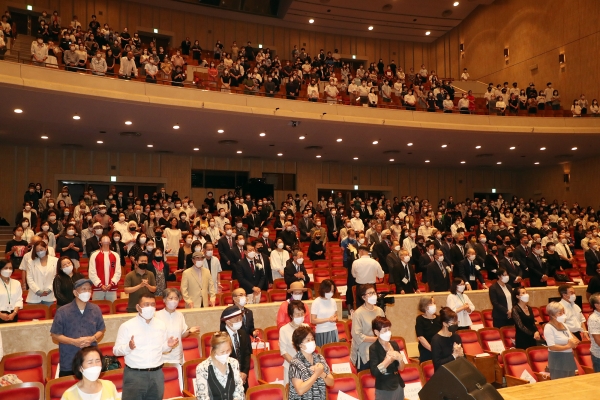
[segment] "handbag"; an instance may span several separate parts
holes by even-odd
[[[106,355],[102,357],[102,372],[106,372],[106,371],[119,369],[122,367],[120,362],[117,357]]]

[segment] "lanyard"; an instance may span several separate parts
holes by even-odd
[[[10,298],[11,292],[11,282],[9,278],[9,282],[8,289],[3,279],[2,282],[3,284],[7,293],[8,300],[9,306],[11,303],[11,296]]]

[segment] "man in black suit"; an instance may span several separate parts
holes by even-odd
[[[281,232],[280,237],[283,241],[285,247],[288,252],[292,251],[294,247],[298,245],[298,240],[296,234],[293,230],[291,221],[286,221],[284,225],[284,230]]]
[[[231,214],[232,220],[234,220],[238,217],[243,218],[245,213],[244,212],[244,208],[240,201],[239,197],[236,197],[234,203],[233,205],[232,203]]]
[[[250,235],[254,231],[254,237],[258,237],[259,235],[262,224],[261,216],[258,214],[257,207],[253,206],[250,213],[244,218],[244,222],[247,224],[248,228],[247,228]]]
[[[246,390],[248,386],[247,378],[250,368],[250,362],[252,351],[249,335],[248,334],[243,327],[243,313],[241,309],[234,305],[226,308],[221,315],[221,323],[224,323],[226,329],[220,334],[228,334],[231,339],[232,347],[230,357],[234,358],[239,362],[240,374]]]
[[[373,246],[372,257],[378,260],[386,274],[390,273],[388,266],[386,262],[387,257],[392,251],[392,244],[390,241],[391,231],[386,229],[381,234],[381,241]]]
[[[310,281],[310,278],[307,272],[303,262],[304,261],[303,254],[302,250],[294,250],[292,253],[292,259],[287,261],[284,270],[284,279],[289,290],[291,283],[301,281],[304,285],[305,288]],[[304,292],[303,300],[308,299],[306,292]]]
[[[449,266],[444,260],[443,252],[439,249],[435,251],[434,258],[435,260],[427,266],[427,282],[429,286],[429,291],[440,292],[449,291],[450,287],[450,272],[451,270]]]
[[[246,293],[244,289],[240,287],[232,291],[232,298],[235,306],[239,308],[242,312],[242,327],[249,335],[252,338],[257,331],[255,329],[253,314],[252,310],[245,308],[247,301]],[[226,325],[224,321],[221,321],[220,327],[220,331],[226,331]]]
[[[94,235],[86,240],[85,245],[86,253],[88,257],[95,251],[100,249],[100,240],[102,236],[103,232],[102,224],[96,221],[93,225]]]
[[[273,278],[272,273],[269,256],[264,256],[263,251],[264,243],[257,241],[254,244],[256,252],[256,260],[255,258],[256,263],[263,266],[266,278],[263,285],[261,289],[266,291],[272,287],[273,282]]]
[[[147,219],[148,218],[146,214],[143,214],[141,205],[137,205],[135,206],[134,207],[134,213],[130,214],[129,219],[129,221],[133,221],[137,223],[138,228],[141,228]]]
[[[275,241],[270,239],[269,236],[269,228],[267,227],[263,227],[262,231],[263,231],[261,236],[256,240],[255,245],[258,243],[262,243],[263,246],[262,246],[260,250],[261,254],[265,257],[269,259],[271,251],[275,249],[276,245]]]
[[[230,253],[230,260],[233,266],[245,257],[245,247],[246,243],[243,235],[238,233],[235,237],[235,243]],[[233,268],[235,276],[235,268]]]
[[[298,226],[300,233],[300,242],[311,242],[310,232],[314,226],[313,220],[309,217],[307,210],[304,210],[302,218],[298,222]]]
[[[466,242],[462,233],[457,235],[455,243],[450,250],[450,256],[452,260],[452,264],[455,266],[465,259],[466,252],[465,247]]]
[[[513,256],[513,262],[516,266],[520,268],[521,272],[521,277],[524,279],[528,277],[528,268],[527,261],[528,257],[531,253],[531,250],[528,246],[529,239],[528,239],[527,235],[522,235],[519,240],[520,244],[514,249]]]
[[[510,278],[509,283],[515,288],[521,287],[522,275],[522,271],[520,267],[515,263],[514,256],[515,251],[513,247],[510,246],[505,248],[504,257],[500,261],[500,267],[506,270]]]
[[[512,286],[508,282],[510,278],[506,270],[499,268],[498,271],[499,280],[489,287],[489,297],[492,304],[492,310],[493,326],[496,328],[501,328],[507,326],[511,326],[515,324],[512,318],[512,309],[509,309],[505,290],[512,295]]]
[[[597,270],[600,266],[600,252],[598,252],[598,245],[596,239],[588,240],[589,249],[584,253],[586,262],[586,275],[591,277],[595,275]]]
[[[478,288],[477,282],[479,281],[482,285],[484,289],[487,289],[485,282],[480,270],[481,270],[483,264],[483,260],[477,258],[475,250],[471,248],[467,250],[467,254],[466,257],[454,266],[454,277],[458,277],[462,279],[468,287],[468,289],[477,290]]]
[[[485,259],[488,253],[488,251],[487,238],[485,234],[479,234],[478,237],[478,242],[474,244],[474,248],[478,257],[482,259]]]
[[[245,290],[247,294],[247,304],[256,304],[260,303],[261,293],[265,285],[266,280],[265,269],[263,264],[257,262],[256,258],[257,254],[253,245],[249,244],[245,244],[244,255],[234,266],[237,278],[241,288]]]
[[[485,267],[488,273],[488,279],[493,280],[498,279],[497,270],[500,264],[499,259],[498,245],[492,244],[489,246],[490,252],[486,256],[484,260]]]
[[[411,257],[406,249],[401,249],[400,245],[398,241],[393,242],[394,249],[386,258],[386,263],[388,267],[390,276],[394,283],[396,288],[396,294],[403,294],[420,293],[415,273],[413,267],[409,264]]]
[[[444,244],[443,237],[444,231],[440,231],[435,228],[433,229],[431,239],[433,244],[434,244],[436,250],[441,248]]]
[[[530,278],[530,283],[531,287],[547,287],[548,272],[548,268],[547,263],[542,259],[543,252],[542,248],[541,243],[535,241],[532,245],[532,252],[527,258],[527,264],[529,272]]]
[[[441,247],[440,250],[443,252],[445,263],[446,261],[449,266],[453,266],[454,263],[452,258],[451,251],[451,250],[453,246],[453,240],[452,233],[450,232],[446,232],[445,237],[445,241]]]
[[[422,282],[427,283],[427,267],[430,263],[434,262],[435,246],[433,242],[429,241],[425,244],[426,250],[424,254],[422,254],[418,260],[418,272],[422,272]]]
[[[434,227],[439,231],[442,233],[446,231],[447,230],[447,226],[445,222],[441,211],[439,211],[438,210],[436,219],[434,221]]]
[[[330,215],[327,216],[326,223],[328,231],[328,241],[333,242],[337,242],[339,235],[339,231],[342,227],[342,222],[341,218],[337,214],[335,209],[331,211]]]
[[[231,252],[233,247],[235,246],[235,238],[233,237],[231,224],[224,224],[225,235],[219,238],[217,242],[217,246],[219,250],[220,262],[223,270],[229,271],[233,271],[233,265],[235,262],[234,258]]]

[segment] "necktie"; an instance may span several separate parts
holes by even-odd
[[[336,228],[336,221],[334,216],[333,219],[333,231],[334,231],[338,230]]]
[[[254,262],[252,261],[249,262],[250,266],[250,268],[253,275],[255,270],[254,266]]]
[[[243,249],[240,248],[239,250],[241,255],[241,258],[244,259],[245,257],[245,255]]]
[[[405,270],[405,278],[408,280],[410,280],[410,276],[409,269],[407,264],[404,264]]]
[[[268,238],[265,238],[264,242],[265,240],[265,246],[268,248],[269,247]]]
[[[239,357],[240,353],[240,345],[237,331],[235,334],[234,332],[234,344],[236,356]]]
[[[571,254],[569,249],[567,245],[563,244],[564,247],[566,251],[568,258],[571,258]]]
[[[231,237],[228,237],[228,239],[229,247],[232,248],[232,241]]]
[[[444,278],[446,278],[446,271],[444,267],[443,268],[443,264],[439,263],[439,266],[443,274]]]

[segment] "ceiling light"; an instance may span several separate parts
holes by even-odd
[[[460,2],[456,1],[453,3],[453,7],[454,5],[455,7],[459,5],[459,3]]]
[[[321,155],[316,155],[316,158],[321,158]]]
[[[80,116],[76,115],[74,115],[73,118],[75,120],[80,120]]]
[[[391,162],[392,162],[396,161],[393,159],[388,160]]]
[[[543,151],[547,149],[545,147],[541,147],[540,150]]]
[[[369,26],[368,29],[370,31],[371,31],[375,28],[373,26]]]
[[[429,31],[428,31],[424,34],[427,36],[428,36],[432,33]]]
[[[430,163],[430,160],[425,160],[425,163]]]
[[[497,165],[501,165],[503,163],[501,162],[497,162]]]
[[[445,148],[448,146],[445,144],[440,147]]]
[[[98,139],[97,144],[103,144],[103,141],[99,140]]]
[[[41,135],[41,139],[48,139],[48,136],[44,136],[46,135],[42,136]]]
[[[153,146],[153,144],[148,144],[147,147],[152,148]]]
[[[305,138],[305,136],[303,135],[299,137],[299,140],[304,140]]]
[[[221,134],[225,132],[224,131],[223,129],[219,129],[217,132]]]
[[[479,145],[474,148],[478,149],[481,149],[481,146]]]
[[[132,122],[130,121],[125,121],[125,124],[128,125],[132,125]]]
[[[309,23],[312,23],[310,24],[314,23],[314,19],[309,19]]]
[[[278,153],[277,156],[283,156],[283,153]]]
[[[173,129],[177,130],[181,127],[177,124],[173,126]]]
[[[577,150],[577,147],[574,147],[570,149],[573,151]]]
[[[199,151],[199,148],[195,147],[197,148],[193,148],[194,151]]]
[[[242,152],[243,151],[239,150],[238,149],[237,154],[242,154]]]
[[[371,143],[374,145],[378,144],[378,141],[376,140]]]
[[[22,113],[23,111],[24,110],[20,109],[16,108],[18,109],[14,109],[14,112],[18,114]]]
[[[511,149],[509,150],[513,150],[517,147],[513,146],[509,148]]]
[[[413,143],[408,143],[407,146],[413,146]]]
[[[266,135],[266,133],[263,132],[258,135],[261,137],[267,136]]]
[[[352,159],[357,160],[358,160],[358,157],[355,157]]]
[[[538,165],[539,165],[539,162],[536,162],[533,164]]]
[[[342,142],[342,138],[338,138],[337,141],[338,142]]]
[[[466,163],[466,161],[462,161],[459,163],[464,164]]]

